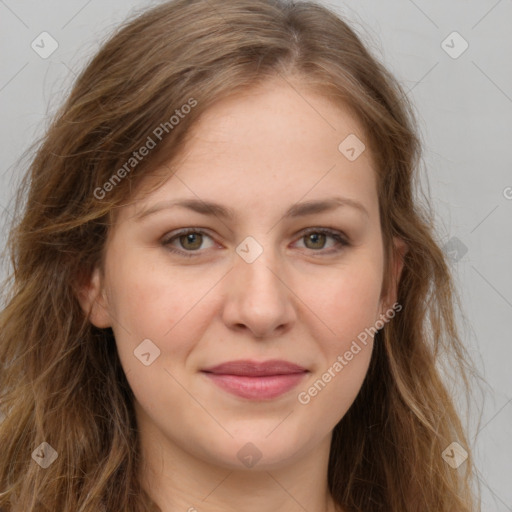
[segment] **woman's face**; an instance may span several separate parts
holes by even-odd
[[[365,378],[372,350],[372,329],[395,299],[381,297],[384,263],[375,174],[369,154],[351,134],[364,139],[356,119],[319,96],[277,81],[217,103],[197,124],[183,157],[167,169],[169,178],[163,186],[121,208],[107,242],[104,276],[95,271],[84,305],[92,305],[91,321],[99,327],[112,326],[123,368],[134,394],[138,422],[142,437],[154,441],[161,456],[179,451],[203,461],[230,468],[252,467],[275,468],[329,444],[331,431],[350,408]]]

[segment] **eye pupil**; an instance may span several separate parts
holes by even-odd
[[[183,248],[190,249],[199,249],[201,245],[202,239],[202,235],[198,233],[187,233],[189,234],[182,235],[180,238],[180,242]],[[189,242],[193,245],[191,246],[186,246]],[[194,243],[195,240],[195,245]]]
[[[308,246],[307,242],[313,241],[313,247],[307,247],[309,248],[313,248],[315,249],[322,248],[325,243],[325,239],[326,235],[323,233],[312,233],[306,236],[306,246]],[[320,245],[316,245],[319,241]]]

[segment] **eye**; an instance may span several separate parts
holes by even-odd
[[[211,236],[205,230],[198,228],[187,228],[164,238],[161,243],[165,247],[170,251],[186,257],[200,256],[202,253],[201,249],[208,249],[215,245]],[[317,253],[321,254],[332,254],[340,251],[345,247],[350,245],[347,238],[341,232],[325,228],[310,228],[299,237],[299,241],[305,240],[305,248]],[[324,250],[328,239],[334,241],[329,250]],[[204,247],[203,244],[205,237],[211,241],[209,246]]]
[[[322,252],[328,254],[339,251],[344,247],[349,245],[349,243],[345,236],[340,232],[324,228],[312,228],[304,232],[300,240],[304,240],[306,248],[318,252],[323,249],[325,249],[326,242],[329,238],[334,240],[334,250],[324,251]]]
[[[165,238],[161,243],[172,252],[176,252],[185,256],[192,256],[195,254],[186,254],[189,253],[199,252],[203,243],[204,237],[211,238],[205,231],[200,229],[190,228],[191,229],[186,229],[179,232],[170,237]],[[176,248],[175,243],[178,243],[180,248]],[[212,247],[213,243],[209,246]]]

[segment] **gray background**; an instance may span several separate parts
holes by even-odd
[[[465,310],[460,319],[464,341],[488,384],[476,409],[468,415],[470,438],[479,469],[484,511],[495,512],[512,511],[512,461],[512,380],[510,376],[512,341],[509,324],[512,317],[512,232],[511,228],[512,210],[512,130],[510,126],[512,110],[512,0],[449,1],[437,0],[395,0],[386,2],[375,0],[333,1],[324,3],[347,17],[376,54],[399,79],[413,100],[420,117],[420,129],[424,144],[424,165],[437,219],[439,239],[449,254]],[[134,10],[159,3],[140,0],[46,0],[0,0],[0,139],[1,149],[0,184],[1,242],[5,241],[5,222],[10,216],[12,197],[23,166],[15,165],[22,154],[47,125],[48,118],[66,95],[76,74],[113,28]],[[50,33],[60,45],[51,56],[43,60],[31,47],[31,42],[44,31]],[[457,31],[470,46],[460,55],[464,40],[449,35]],[[481,424],[476,424],[479,408],[482,412]]]

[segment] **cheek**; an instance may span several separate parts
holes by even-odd
[[[133,379],[145,369],[166,368],[174,374],[186,365],[187,357],[210,324],[213,310],[211,292],[220,278],[212,273],[199,277],[190,273],[182,272],[170,266],[149,264],[149,256],[144,258],[144,250],[138,255],[117,260],[116,264],[108,267],[109,304],[115,320],[114,330],[119,356],[127,375],[132,372]],[[158,358],[147,368],[134,356],[134,352],[146,338],[150,340],[157,348]]]
[[[377,269],[368,268],[360,273],[341,272],[336,279],[331,280],[324,296],[317,303],[320,318],[324,327],[320,327],[315,336],[323,357],[311,378],[299,391],[297,400],[301,407],[305,407],[311,418],[321,417],[325,423],[334,426],[347,412],[360,390],[367,373],[373,349],[373,337],[375,333],[375,323],[379,316],[379,307],[381,276]],[[326,324],[330,330],[324,329]]]
[[[200,300],[213,285],[189,282],[170,267],[163,272],[161,267],[148,265],[126,258],[111,266],[109,276],[109,303],[115,319],[114,331],[118,354],[129,384],[137,400],[149,414],[157,416],[163,408],[169,411],[181,409],[183,398],[183,390],[178,383],[182,380],[180,374],[186,362],[188,354],[193,350],[195,341],[200,338],[203,327],[208,320],[197,315],[205,312]],[[149,352],[150,364],[146,366],[138,356]],[[138,348],[142,346],[146,347],[143,351]]]
[[[110,268],[109,288],[111,293],[109,303],[114,314],[119,323],[126,326],[135,336],[163,338],[179,323],[187,321],[189,315],[201,299],[214,284],[213,279],[206,277],[200,280],[195,279],[171,266],[160,265],[151,265],[150,260],[151,253],[144,257],[145,251],[139,251],[130,258],[126,257]]]
[[[380,300],[382,276],[382,269],[373,262],[368,261],[368,263],[359,265],[357,269],[347,267],[334,274],[324,285],[321,292],[316,293],[315,310],[328,328],[332,335],[327,348],[330,353],[348,349],[352,340],[357,338],[360,333],[374,325],[380,314]]]
[[[382,268],[378,262],[371,258],[358,258],[358,264],[340,269],[324,288],[325,293],[317,305],[321,318],[334,334],[320,337],[324,357],[322,366],[318,368],[311,380],[299,391],[303,393],[297,397],[301,405],[310,409],[312,416],[316,414],[323,416],[328,423],[335,425],[345,414],[355,399],[366,376],[373,349],[373,337],[375,333],[375,323],[379,316],[380,297],[382,277]]]

